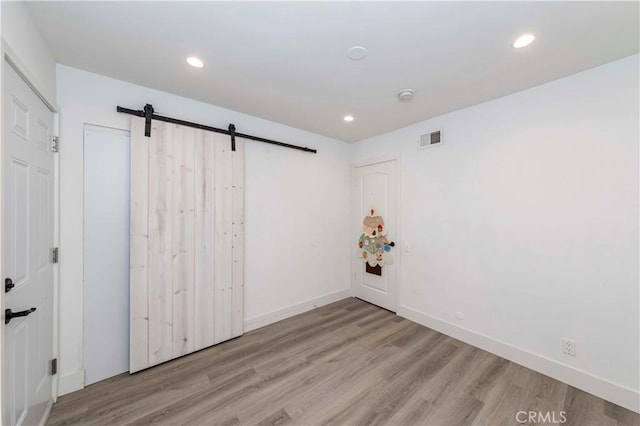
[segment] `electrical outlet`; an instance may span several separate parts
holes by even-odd
[[[562,340],[563,348],[563,353],[567,354],[571,356],[576,356],[576,348],[575,341],[567,338],[563,338]]]

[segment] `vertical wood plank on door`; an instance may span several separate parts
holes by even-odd
[[[232,259],[233,263],[232,268],[232,310],[231,321],[232,325],[231,329],[232,337],[240,336],[243,332],[244,310],[244,197],[244,140],[236,139],[236,151],[232,153],[232,235]]]
[[[192,352],[194,348],[194,335],[195,259],[194,246],[195,180],[194,173],[196,132],[201,135],[201,131],[188,127],[175,125],[173,139],[174,143],[173,152],[173,204],[172,208],[173,224],[172,236],[173,240],[173,277],[173,358]]]
[[[172,237],[173,222],[172,218],[173,194],[172,176],[173,166],[173,125],[162,122],[152,121],[151,138],[146,138],[149,144],[149,285],[148,289],[149,297],[149,365],[154,365],[172,359],[173,304]]]
[[[153,120],[150,137],[144,137],[144,119],[134,117],[132,128],[132,233],[131,372],[137,371],[243,334],[244,297],[243,250],[244,226],[243,171],[244,141],[236,141],[236,151],[232,153],[228,136]]]
[[[216,189],[214,206],[215,210],[214,234],[215,248],[215,268],[214,272],[215,292],[215,307],[214,311],[215,337],[216,343],[229,339],[232,335],[231,323],[232,317],[232,197],[232,157],[229,137],[216,134],[214,136],[216,153],[215,182]]]
[[[215,144],[212,132],[200,132],[201,136],[196,141],[195,166],[195,278],[194,317],[195,324],[194,349],[196,350],[210,346],[214,344],[214,229],[214,199],[215,193],[214,180]]]
[[[131,168],[130,194],[131,213],[130,220],[130,247],[131,251],[130,266],[130,345],[130,371],[134,372],[149,367],[148,350],[148,234],[148,178],[149,146],[147,141],[136,138],[131,138],[131,164],[136,166]],[[144,119],[132,116],[131,127],[132,134],[139,134],[144,131]]]

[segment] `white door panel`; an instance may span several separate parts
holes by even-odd
[[[15,284],[14,291],[19,291],[28,281],[29,270],[28,265],[29,239],[22,236],[28,235],[28,212],[28,198],[23,195],[29,193],[29,179],[30,169],[29,164],[12,157],[8,170],[8,178],[6,183],[5,196],[7,201],[5,210],[6,214],[6,223],[12,225],[5,227],[5,272],[12,277]]]
[[[373,208],[376,214],[383,217],[388,240],[396,242],[398,230],[397,207],[398,193],[399,189],[397,185],[397,161],[394,160],[355,168],[356,214],[355,228],[359,231],[362,227],[363,218],[369,214]],[[382,266],[382,275],[376,275],[366,272],[365,263],[359,259],[355,259],[355,274],[354,291],[356,296],[362,299],[395,312],[396,306],[397,268],[395,264]],[[397,259],[399,250],[392,250],[392,256]]]
[[[28,322],[26,318],[14,320],[5,330],[5,343],[7,347],[5,354],[5,358],[7,366],[13,366],[12,370],[7,370],[7,376],[5,380],[8,391],[4,393],[8,399],[5,402],[9,415],[7,418],[9,424],[20,424],[27,414],[27,408],[26,403],[28,395],[28,369],[24,359],[24,355],[28,350]]]
[[[83,357],[85,374],[85,386],[129,370],[129,201],[130,136],[128,131],[90,125],[85,125],[84,136],[84,331]]]
[[[53,245],[54,187],[54,155],[49,149],[53,125],[53,114],[8,64],[5,68],[4,104],[5,108],[4,158],[2,182],[3,186],[3,229],[4,247],[2,260],[6,278],[11,279],[15,285],[5,296],[2,308],[5,337],[4,357],[5,361],[3,424],[36,424],[42,421],[52,397],[52,385],[49,364],[53,354],[53,319],[52,315],[53,267],[50,261],[50,251]],[[5,324],[7,308],[18,313],[32,308],[36,310],[27,316],[18,317]]]

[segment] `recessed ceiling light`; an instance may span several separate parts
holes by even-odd
[[[189,56],[191,57],[186,58],[186,62],[190,65],[197,68],[201,68],[205,65],[204,64],[201,59],[198,58],[194,56]]]
[[[535,36],[532,34],[524,34],[516,39],[512,46],[515,48],[521,48],[527,46],[532,43],[535,39]]]
[[[367,49],[361,46],[353,46],[347,50],[347,55],[351,60],[355,61],[359,61],[363,59],[367,56]]]
[[[343,116],[345,117],[343,118],[345,122],[352,122],[354,119],[355,118],[351,115],[345,115],[347,116]]]

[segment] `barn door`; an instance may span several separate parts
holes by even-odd
[[[243,328],[243,140],[236,140],[236,151],[232,151],[229,136],[153,120],[150,137],[144,136],[145,120],[139,117],[132,117],[131,138],[131,227],[130,372],[137,371],[241,335]]]

